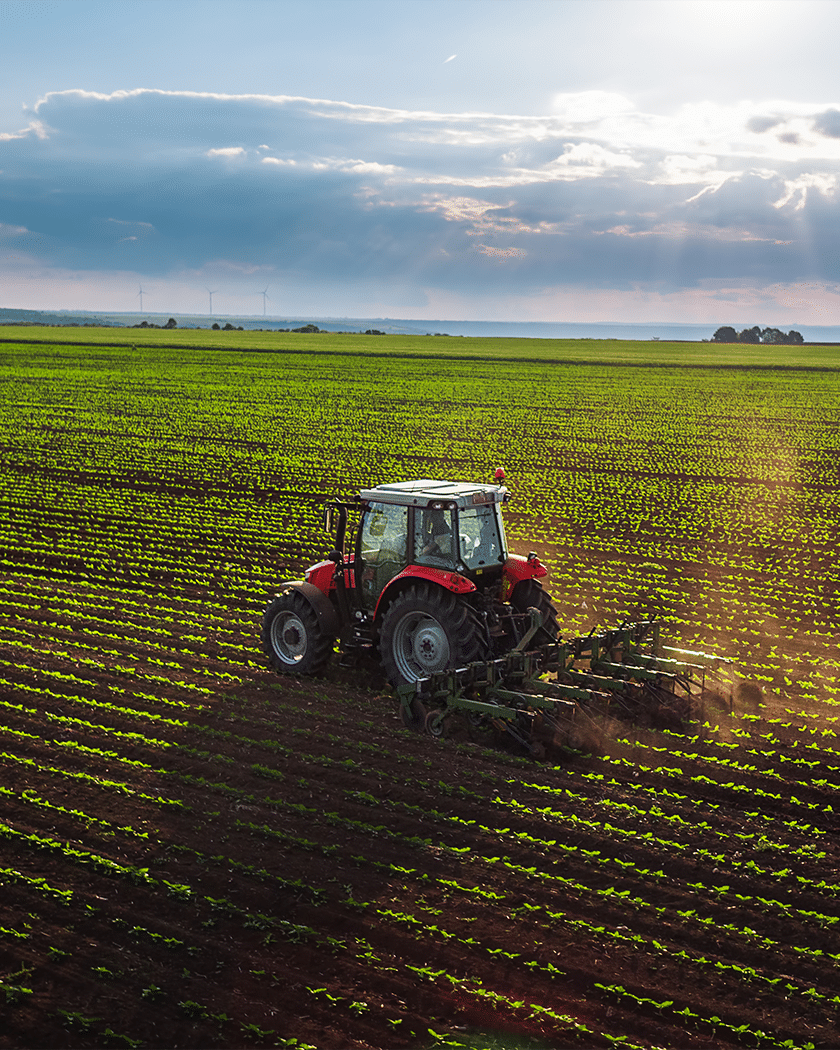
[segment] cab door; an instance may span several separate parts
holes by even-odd
[[[357,558],[357,576],[359,597],[363,609],[373,611],[380,595],[389,581],[407,566],[408,507],[381,503],[369,503],[363,512],[359,533],[359,544]]]

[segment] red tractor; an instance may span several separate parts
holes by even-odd
[[[505,472],[496,471],[496,486],[426,480],[381,485],[361,492],[354,503],[332,502],[326,506],[325,527],[335,535],[335,548],[326,560],[307,568],[302,581],[285,582],[269,603],[262,621],[263,648],[276,670],[299,675],[315,674],[324,667],[338,641],[342,653],[377,648],[388,680],[396,687],[424,679],[439,672],[501,657],[517,647],[522,639],[543,645],[558,640],[557,612],[537,581],[548,574],[534,552],[526,557],[508,553],[501,510],[511,496],[501,484]],[[344,552],[349,513],[360,511],[353,553]],[[536,630],[534,608],[540,613]]]

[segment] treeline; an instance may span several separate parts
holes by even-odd
[[[798,331],[792,330],[786,334],[777,328],[767,327],[763,329],[757,326],[737,332],[732,326],[724,326],[717,329],[712,337],[712,341],[726,343],[764,344],[771,345],[795,345],[804,343],[802,335]]]

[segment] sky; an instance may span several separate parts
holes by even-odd
[[[218,0],[0,0],[0,307],[190,314],[246,315],[593,322],[658,322],[777,326],[840,324],[840,76],[837,72],[840,4],[834,0]]]

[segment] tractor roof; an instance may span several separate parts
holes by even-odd
[[[456,505],[462,508],[477,505],[505,502],[508,497],[508,490],[502,486],[452,482],[443,480],[420,479],[420,480],[379,485],[372,489],[360,491],[360,496],[363,501],[384,503],[408,506],[425,506],[434,502]]]

